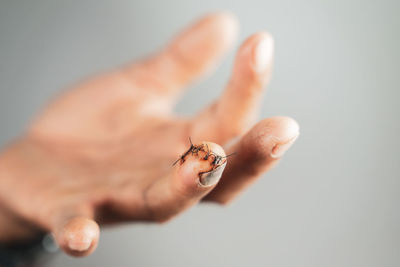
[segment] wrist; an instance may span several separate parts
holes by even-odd
[[[32,266],[53,254],[57,249],[51,238],[49,239],[45,234],[37,228],[26,222],[2,206],[0,204],[0,266]]]
[[[24,220],[6,208],[0,203],[0,243],[17,243],[32,240],[30,239],[37,237],[41,233],[40,229]]]
[[[18,187],[24,184],[23,182],[17,180],[14,174],[18,168],[18,164],[13,164],[12,157],[8,151],[10,149],[7,149],[1,153],[0,158],[0,244],[17,243],[28,241],[35,238],[43,232],[39,227],[25,219],[14,209],[19,205],[14,205],[11,203],[17,203],[19,199],[18,194]]]

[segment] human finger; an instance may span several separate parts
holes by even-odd
[[[56,219],[52,221],[52,232],[59,247],[68,254],[74,256],[86,256],[92,253],[96,249],[99,239],[100,232],[99,225],[93,220],[92,216],[85,215],[80,212],[74,211],[69,212],[63,211],[60,214],[56,216]]]
[[[227,149],[227,153],[236,153],[230,158],[225,171],[218,186],[209,194],[204,199],[224,204],[229,202],[241,192],[259,178],[267,171],[277,164],[280,159],[295,141],[299,134],[299,127],[296,121],[287,117],[274,117],[263,120],[255,126],[244,136],[233,145]]]
[[[220,143],[224,143],[234,137],[246,131],[253,123],[261,102],[264,89],[270,78],[272,69],[273,49],[273,38],[267,33],[261,32],[253,35],[246,40],[238,51],[235,61],[232,76],[221,97],[215,103],[208,107],[193,119],[192,128],[192,136]]]
[[[221,177],[227,162],[224,150],[219,145],[209,142],[203,142],[198,145],[191,145],[189,149],[178,159],[174,167],[172,174],[160,180],[149,188],[145,194],[145,201],[150,210],[152,220],[163,221],[168,220],[177,214],[195,204],[199,201],[215,187]]]

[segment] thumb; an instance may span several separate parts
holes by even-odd
[[[92,253],[96,248],[98,243],[100,231],[98,224],[90,217],[77,213],[76,215],[70,216],[60,216],[60,219],[56,221],[54,226],[52,230],[53,235],[59,247],[63,250],[68,254],[74,256],[86,256]]]

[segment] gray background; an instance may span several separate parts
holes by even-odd
[[[0,6],[0,142],[2,146],[23,131],[29,120],[50,97],[79,79],[150,53],[159,48],[177,31],[198,16],[211,11],[227,9],[236,13],[241,22],[240,41],[253,32],[263,29],[270,31],[276,38],[276,64],[273,81],[268,91],[261,116],[288,115],[297,119],[301,127],[301,137],[279,166],[269,173],[232,205],[226,208],[209,205],[198,206],[167,225],[134,224],[103,230],[100,245],[94,255],[84,259],[75,259],[61,254],[47,266],[260,266],[287,267],[400,266],[400,190],[398,153],[400,149],[399,133],[400,35],[400,1],[337,0],[333,1],[211,1],[133,1],[65,1],[43,0],[11,1],[2,0]],[[176,110],[191,115],[219,94],[229,75],[233,58],[233,50],[212,77],[191,89]]]

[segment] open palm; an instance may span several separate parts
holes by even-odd
[[[251,128],[261,99],[263,86],[268,82],[271,70],[273,49],[273,39],[266,33],[257,33],[248,38],[238,51],[232,76],[221,97],[193,118],[181,118],[172,113],[175,102],[183,87],[212,67],[232,43],[236,34],[236,21],[231,14],[221,13],[207,16],[196,23],[177,37],[162,51],[151,57],[83,82],[53,101],[34,122],[26,135],[8,148],[0,158],[0,168],[5,175],[0,180],[0,197],[2,202],[19,217],[34,226],[53,233],[59,245],[68,253],[79,256],[90,254],[96,247],[99,236],[99,224],[141,220],[163,222],[202,200],[227,203],[248,185],[275,164],[283,153],[296,139],[299,130],[296,122],[287,117],[276,117],[263,120]],[[190,151],[175,166],[171,165],[190,147],[189,136],[199,150],[194,152]],[[223,146],[228,142],[225,152],[217,143]],[[223,156],[235,152],[234,156],[227,158]],[[215,157],[223,158],[217,163]]]

